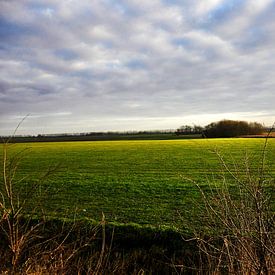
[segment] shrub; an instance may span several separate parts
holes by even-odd
[[[234,163],[230,165],[226,163],[221,155],[216,151],[218,157],[222,166],[221,180],[217,186],[213,189],[209,186],[211,193],[203,191],[201,187],[197,185],[201,192],[205,206],[201,213],[203,230],[197,230],[194,226],[194,239],[198,241],[199,248],[203,259],[202,268],[211,274],[274,274],[275,258],[275,225],[274,204],[272,204],[272,190],[275,178],[268,174],[268,167],[266,167],[267,139],[266,140],[258,167],[251,167],[250,159],[248,155],[244,156],[243,164],[238,163]]]

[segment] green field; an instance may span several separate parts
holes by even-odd
[[[99,220],[103,211],[108,221],[126,224],[131,223],[154,226],[181,226],[181,216],[186,218],[191,217],[201,203],[201,197],[195,183],[201,185],[205,190],[209,189],[209,184],[219,183],[219,179],[223,174],[220,162],[215,150],[221,153],[228,165],[234,170],[234,163],[240,171],[246,153],[249,157],[252,169],[256,171],[259,166],[265,139],[195,139],[193,140],[174,140],[118,141],[68,142],[34,143],[9,144],[9,150],[10,156],[25,149],[22,155],[16,176],[16,180],[22,180],[16,185],[21,187],[21,196],[28,190],[28,186],[34,185],[50,167],[59,166],[36,190],[32,190],[27,196],[33,207],[41,204],[47,214],[57,217],[73,217]],[[267,149],[267,156],[268,172],[274,179],[275,167],[273,160],[275,156],[275,139],[269,139]],[[40,199],[35,196],[38,191]]]

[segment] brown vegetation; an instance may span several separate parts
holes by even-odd
[[[217,151],[216,153],[219,158],[223,168],[224,173],[221,179],[222,183],[213,188],[210,194],[205,192],[198,186],[204,198],[205,208],[203,212],[203,224],[204,230],[194,230],[195,238],[198,242],[201,253],[205,256],[207,260],[203,268],[216,274],[224,273],[235,274],[274,274],[275,270],[275,220],[272,190],[274,182],[274,178],[267,173],[267,168],[265,162],[267,150],[267,138],[262,153],[261,161],[256,169],[251,167],[249,157],[245,155],[243,164],[238,163],[234,163],[230,166],[226,163],[221,155]]]

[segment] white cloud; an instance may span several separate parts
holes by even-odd
[[[164,1],[89,1],[61,1],[47,0],[39,1],[23,0],[19,2],[7,1],[0,1],[0,70],[0,121],[3,125],[4,117],[12,117],[23,116],[29,113],[36,114],[28,123],[28,130],[37,133],[43,131],[43,126],[47,131],[58,132],[92,129],[124,129],[159,128],[172,128],[183,119],[201,119],[202,123],[207,116],[212,119],[226,116],[275,120],[273,111],[275,99],[274,90],[275,81],[273,75],[275,47],[275,23],[273,17],[275,10],[274,1],[235,1],[231,2],[215,0],[209,1]],[[258,116],[254,112],[264,114]],[[55,115],[59,113],[71,115]],[[43,121],[40,126],[38,120]]]
[[[254,0],[249,0],[251,1],[247,1],[246,9],[249,14],[254,15],[258,14],[264,11],[270,4],[274,3],[274,0],[260,0],[262,1]]]
[[[224,0],[204,0],[202,1],[198,1],[198,3],[195,7],[195,15],[198,16],[202,16],[208,13],[224,2]]]
[[[223,57],[231,57],[231,58],[235,56],[234,49],[230,42],[224,40],[218,36],[211,33],[204,32],[200,31],[190,31],[185,34],[184,37],[191,40],[192,42],[192,46],[195,47],[199,47],[200,49],[211,50],[212,50],[223,55]]]

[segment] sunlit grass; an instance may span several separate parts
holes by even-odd
[[[114,221],[118,223],[135,223],[143,225],[164,226],[180,225],[180,215],[189,216],[200,202],[200,193],[194,183],[195,182],[207,188],[214,177],[221,173],[221,166],[215,152],[216,149],[222,154],[229,165],[241,165],[245,152],[252,158],[252,168],[257,169],[265,139],[199,139],[194,140],[139,141],[70,142],[13,144],[10,148],[10,153],[27,149],[19,167],[17,175],[18,179],[26,178],[21,184],[33,182],[51,166],[60,165],[59,169],[43,184],[49,188],[43,204],[44,210],[50,215],[59,217],[64,216],[72,217],[76,214],[79,218],[100,219],[102,210],[105,214],[107,221]],[[275,156],[275,139],[270,139],[268,146],[269,172],[274,176],[275,172],[273,160]],[[41,190],[43,196],[44,186]]]

